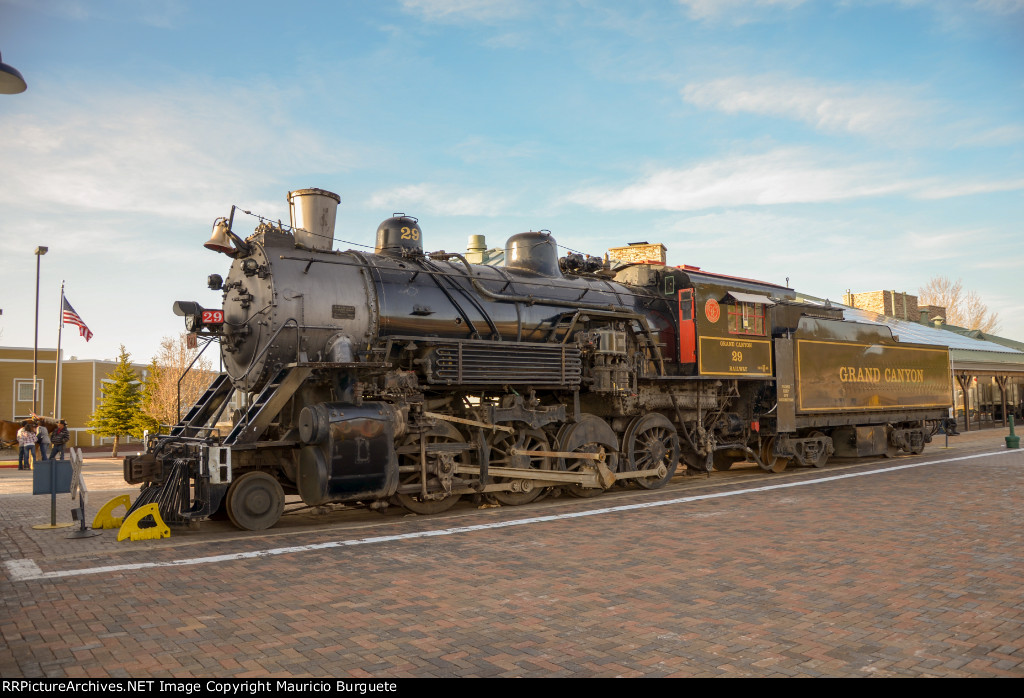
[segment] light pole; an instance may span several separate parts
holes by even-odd
[[[37,258],[36,292],[35,303],[35,332],[33,354],[33,390],[32,413],[34,416],[37,412],[37,397],[38,393],[37,376],[38,333],[39,299],[40,264],[41,256],[48,252],[48,247],[44,246],[40,246],[35,249],[35,254]]]

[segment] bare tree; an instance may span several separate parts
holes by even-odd
[[[961,280],[952,281],[947,276],[937,276],[930,279],[927,284],[919,289],[918,305],[930,305],[946,307],[946,323],[956,326],[979,330],[984,333],[995,333],[1000,327],[998,313],[990,311],[975,291],[964,291]]]
[[[142,412],[151,420],[148,429],[154,424],[171,425],[178,423],[182,415],[178,413],[178,388],[180,379],[181,412],[185,412],[208,387],[213,377],[211,362],[205,355],[196,362],[188,373],[184,373],[198,353],[198,349],[189,349],[187,342],[187,334],[183,333],[177,337],[166,337],[162,340],[160,349],[149,368],[143,392]]]

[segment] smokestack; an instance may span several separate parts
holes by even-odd
[[[333,244],[337,207],[341,200],[337,194],[317,188],[310,188],[288,192],[287,199],[289,204],[290,220],[296,242],[307,249],[331,251]]]

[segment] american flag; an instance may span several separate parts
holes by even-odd
[[[93,334],[67,300],[63,298],[62,322],[77,326],[80,331],[80,336],[84,337],[87,342],[90,340]]]

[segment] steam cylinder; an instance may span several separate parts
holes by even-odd
[[[322,403],[302,408],[299,423],[301,437],[305,445],[300,454],[297,487],[304,503],[311,506],[332,502],[348,501],[361,497],[372,499],[389,496],[395,492],[399,478],[397,457],[394,448],[394,425],[398,419],[395,409],[386,403],[365,402],[360,406],[337,403]]]

